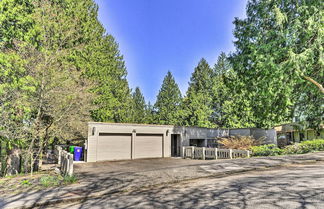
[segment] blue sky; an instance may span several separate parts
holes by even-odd
[[[216,62],[218,55],[223,51],[227,53],[234,50],[233,41],[234,40],[232,32],[234,28],[232,23],[235,17],[245,17],[245,9],[247,0],[95,0],[99,6],[99,19],[109,34],[113,35],[119,44],[120,50],[124,57],[128,73],[128,77],[129,84],[132,89],[139,86],[147,101],[155,102],[158,93],[164,77],[168,70],[171,71],[183,94],[186,92],[191,74],[201,58],[204,57],[212,66]]]

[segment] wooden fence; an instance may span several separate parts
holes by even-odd
[[[56,155],[58,160],[58,164],[60,169],[61,174],[64,175],[72,176],[73,174],[73,154],[66,152],[68,151],[63,150],[62,146],[56,145],[55,148],[55,155]]]
[[[183,158],[200,159],[204,160],[207,159],[226,159],[241,158],[245,158],[250,157],[250,151],[246,150],[226,149],[210,148],[202,147],[188,146],[184,146],[183,149]]]

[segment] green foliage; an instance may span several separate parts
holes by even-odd
[[[181,93],[177,84],[175,81],[173,76],[169,70],[168,72],[164,79],[155,104],[154,105],[155,114],[154,117],[154,122],[158,124],[170,125],[174,125],[179,124],[180,109],[181,99],[182,101]]]
[[[66,184],[71,184],[76,183],[78,179],[76,179],[78,178],[74,175],[71,176],[67,175],[63,177],[63,183]]]
[[[315,139],[317,140],[304,141],[298,144],[290,145],[285,147],[283,151],[285,155],[286,154],[302,154],[310,152],[319,151],[324,151],[324,139]]]
[[[188,126],[211,127],[217,126],[212,122],[211,116],[213,112],[212,106],[213,94],[212,88],[213,84],[213,71],[205,59],[201,59],[198,65],[193,72],[189,83],[189,87],[187,91],[186,95],[183,100],[182,109],[182,124]]]
[[[45,187],[49,187],[58,186],[60,184],[60,180],[57,176],[45,175],[46,176],[42,176],[40,179],[40,184]]]
[[[277,147],[277,146],[273,144],[269,144],[267,145],[255,146],[251,147],[252,155],[253,156],[274,156],[279,155],[283,153],[283,150]]]
[[[324,24],[323,19],[324,13],[322,1],[296,1],[290,0],[283,2],[278,0],[274,1],[260,0],[262,1],[249,1],[247,8],[247,17],[244,19],[234,19],[235,31],[234,31],[236,51],[231,57],[231,60],[237,79],[231,84],[236,85],[235,92],[236,95],[242,95],[242,98],[237,100],[233,108],[241,106],[252,113],[247,115],[249,121],[259,127],[270,128],[277,124],[292,120],[294,116],[309,122],[309,126],[316,127],[323,121],[323,95],[314,84],[307,79],[308,76],[321,84],[324,83],[323,69],[324,65],[323,59],[324,31]],[[238,114],[243,110],[237,109]]]
[[[93,0],[73,0],[61,1],[39,0],[32,1],[12,0],[0,1],[0,105],[0,137],[5,140],[7,149],[17,146],[23,149],[25,171],[32,170],[32,165],[41,155],[42,151],[52,138],[59,139],[61,144],[67,139],[81,139],[86,137],[86,123],[92,118],[97,121],[127,122],[132,120],[131,110],[131,96],[126,77],[126,70],[123,58],[118,49],[118,45],[112,36],[106,33],[98,19],[98,8]]]
[[[144,97],[141,92],[139,88],[140,87],[136,87],[135,91],[132,96],[133,102],[133,121],[131,122],[140,123],[147,123],[146,116],[146,105]]]
[[[94,102],[96,107],[92,112],[92,117],[94,121],[109,122],[132,122],[132,111],[128,111],[132,108],[132,99],[131,94],[126,77],[127,73],[123,57],[120,53],[117,44],[112,36],[108,35],[104,35],[103,37],[99,37],[89,46],[87,48],[79,62],[80,67],[85,67],[86,74],[93,82],[92,92],[96,95]]]
[[[255,146],[251,148],[253,157],[254,156],[271,156],[283,154],[302,154],[317,151],[324,151],[324,139],[316,139],[314,140],[304,141],[300,143],[292,144],[294,145],[289,145],[281,149],[272,144],[270,145]]]
[[[150,102],[149,101],[145,108],[145,113],[146,123],[148,124],[152,124],[157,123],[159,122],[155,120],[154,115],[154,109],[153,104],[152,106]]]
[[[22,185],[28,186],[32,185],[29,180],[24,180],[22,181],[21,182]]]

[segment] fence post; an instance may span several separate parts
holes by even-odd
[[[218,151],[216,147],[215,150],[215,159],[218,159],[218,154],[217,153]]]
[[[203,147],[202,150],[202,157],[204,161],[205,159],[205,155],[206,157],[205,151],[205,147]]]
[[[191,157],[193,160],[194,158],[194,151],[195,147],[194,146],[190,147],[192,148]]]
[[[245,151],[247,152],[247,158],[250,158],[250,151],[249,150]]]
[[[68,172],[67,172],[69,176],[72,176],[73,174],[73,155],[69,154],[68,163],[69,167],[68,165]]]
[[[58,163],[60,166],[61,162],[62,148],[62,147],[57,145],[56,146],[58,153]]]
[[[186,156],[184,155],[186,154],[185,151],[185,147],[183,145],[182,150],[182,157],[185,159]]]
[[[229,154],[231,156],[229,156],[231,160],[233,158],[232,153],[233,153],[232,149],[229,149]]]

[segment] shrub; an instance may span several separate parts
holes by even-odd
[[[47,176],[42,176],[40,179],[41,186],[42,184],[44,187],[48,187],[57,186],[60,184],[60,181],[58,177],[54,176],[46,175]]]
[[[251,147],[252,152],[252,156],[271,156],[285,154],[302,154],[317,151],[324,151],[324,139],[314,139],[316,140],[305,141],[295,144],[286,146],[283,150],[277,147],[273,144],[268,145],[256,146]]]
[[[302,154],[315,151],[324,151],[324,139],[314,139],[316,140],[304,141],[298,144],[290,145],[284,148],[284,154]]]
[[[218,140],[218,143],[222,145],[222,147],[229,149],[241,149],[245,150],[249,149],[253,146],[261,145],[262,139],[258,140],[255,139],[251,136],[231,136],[227,138],[220,138],[222,139]]]
[[[252,155],[253,156],[272,156],[279,155],[283,153],[283,150],[279,148],[274,144],[269,144],[267,145],[255,146],[251,147]]]
[[[292,144],[294,145],[289,145],[284,148],[283,150],[283,154],[299,154],[308,153],[304,151],[300,145],[301,144]]]

